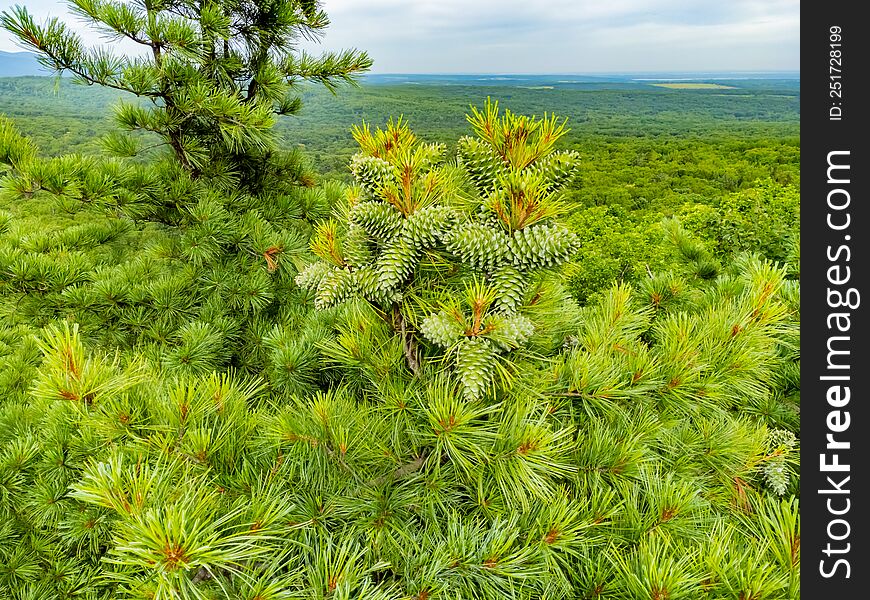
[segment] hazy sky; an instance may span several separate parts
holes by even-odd
[[[389,73],[587,73],[607,71],[699,71],[720,70],[759,71],[799,69],[799,0],[325,0],[324,7],[333,22],[321,46],[332,49],[354,47],[368,50],[375,60],[374,72]],[[2,9],[21,2],[39,17],[65,15],[65,2],[52,0],[0,0]],[[0,50],[18,50],[6,32],[0,32]],[[100,44],[100,39],[77,27],[87,41]]]

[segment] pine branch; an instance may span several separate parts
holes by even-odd
[[[81,40],[56,19],[52,19],[43,27],[38,26],[25,7],[17,6],[0,14],[0,24],[18,38],[21,44],[37,52],[42,63],[58,72],[68,70],[89,84],[95,84],[130,93],[140,97],[159,98],[164,97],[158,92],[149,92],[134,89],[111,80],[107,77],[94,74],[93,69],[89,69],[86,60],[88,56],[82,46]],[[94,57],[106,65],[111,63],[118,64],[120,60],[98,55]],[[117,77],[117,66],[111,72]]]
[[[303,51],[297,56],[287,56],[281,65],[281,69],[285,77],[292,81],[297,78],[316,82],[321,84],[334,93],[339,83],[356,85],[358,75],[369,70],[374,63],[367,53],[354,50],[346,50],[338,53],[327,53],[317,57]]]

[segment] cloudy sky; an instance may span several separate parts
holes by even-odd
[[[324,0],[323,5],[333,22],[321,45],[330,49],[353,47],[368,50],[375,60],[375,73],[584,73],[630,71],[765,71],[799,70],[799,0]],[[37,16],[65,16],[65,2],[52,0],[0,0],[0,7],[6,8],[16,3],[25,4]],[[0,50],[15,51],[16,47],[6,32],[0,32]],[[78,28],[89,42],[100,43],[99,39]]]

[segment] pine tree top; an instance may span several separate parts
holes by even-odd
[[[155,133],[179,164],[194,177],[222,177],[233,173],[256,191],[264,184],[248,177],[255,169],[252,161],[262,161],[278,150],[273,134],[274,116],[294,114],[302,107],[296,85],[300,81],[314,81],[333,90],[341,83],[354,83],[356,76],[370,68],[372,61],[365,52],[350,50],[313,55],[298,49],[300,40],[319,38],[330,22],[315,0],[277,0],[266,2],[155,0],[129,3],[112,0],[70,0],[71,11],[108,40],[122,40],[140,47],[143,53],[130,56],[116,53],[106,47],[87,48],[79,36],[57,17],[39,25],[25,7],[17,6],[1,13],[0,22],[25,48],[35,51],[41,64],[58,73],[71,72],[79,82],[123,90],[145,101],[120,103],[114,116],[122,131]],[[136,155],[141,149],[138,138],[117,133],[105,138],[106,149],[124,156]]]

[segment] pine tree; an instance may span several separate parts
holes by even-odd
[[[72,10],[105,37],[140,45],[147,53],[131,57],[112,54],[104,48],[86,49],[80,38],[56,18],[39,26],[23,6],[2,13],[2,23],[51,70],[72,73],[79,82],[115,88],[131,94],[116,107],[117,131],[104,139],[106,149],[117,156],[44,158],[4,120],[0,124],[6,173],[2,191],[8,197],[34,197],[81,216],[101,211],[108,215],[97,228],[48,233],[17,246],[4,264],[14,271],[9,283],[26,302],[22,316],[42,324],[63,316],[75,319],[95,342],[125,347],[139,346],[170,370],[182,374],[205,373],[230,366],[257,371],[265,365],[263,339],[274,322],[282,320],[297,294],[293,279],[307,249],[310,222],[327,211],[339,187],[329,184],[315,188],[315,176],[297,148],[286,150],[274,133],[275,117],[292,114],[301,107],[299,82],[313,81],[333,89],[369,68],[371,61],[364,52],[346,51],[316,57],[297,49],[298,40],[317,38],[329,22],[316,2],[210,2],[164,1],[127,3],[102,0],[71,1]],[[149,230],[153,242],[120,268],[98,270],[80,255],[68,257],[64,250],[85,251],[95,243],[123,240],[147,222],[158,224]],[[27,294],[36,288],[40,297]]]
[[[105,86],[127,92],[145,102],[121,102],[114,117],[123,131],[153,132],[192,179],[222,180],[223,187],[257,194],[276,183],[284,188],[303,177],[292,154],[281,152],[273,133],[274,115],[293,115],[302,107],[295,85],[300,80],[316,81],[332,89],[372,66],[365,52],[346,51],[315,56],[296,50],[299,39],[317,39],[330,22],[315,0],[235,1],[144,0],[131,3],[112,0],[69,0],[71,11],[109,40],[130,42],[141,47],[144,55],[127,56],[114,53],[104,47],[87,50],[82,41],[66,24],[55,18],[39,26],[24,7],[17,6],[2,13],[1,23],[23,46],[36,52],[41,63],[58,74],[69,72],[81,83]],[[141,138],[116,132],[105,140],[107,148],[122,156],[137,155]]]
[[[322,259],[298,275],[296,282],[314,292],[316,307],[323,309],[357,296],[364,299],[389,320],[401,337],[408,367],[416,375],[422,368],[421,342],[433,347],[424,349],[425,359],[445,358],[452,364],[467,399],[481,399],[493,386],[497,372],[508,378],[517,366],[507,359],[507,353],[524,347],[537,330],[531,317],[553,321],[565,316],[534,307],[541,297],[559,293],[545,275],[569,260],[577,246],[577,236],[554,219],[567,210],[559,192],[578,174],[579,158],[574,152],[554,151],[554,146],[567,129],[555,116],[534,119],[507,111],[500,116],[497,102],[487,102],[482,112],[474,108],[468,118],[477,137],[459,140],[458,168],[445,162],[443,146],[421,143],[401,119],[373,131],[366,123],[352,132],[361,149],[350,162],[357,185],[349,190],[346,204],[338,208],[335,217],[319,226],[312,240],[312,250]],[[463,178],[473,183],[474,194],[462,189]]]

